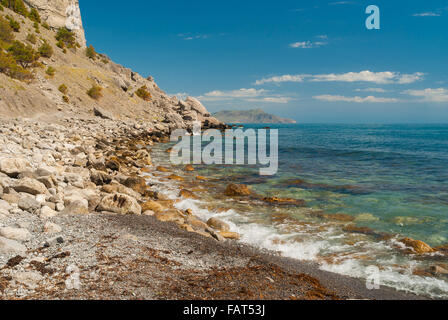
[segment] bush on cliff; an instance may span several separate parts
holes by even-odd
[[[103,95],[102,94],[102,88],[100,86],[94,85],[86,92],[92,98],[96,100],[100,99]]]
[[[64,84],[61,84],[58,88],[59,91],[65,95],[66,95],[68,91],[68,87]]]
[[[150,101],[152,97],[149,91],[148,91],[146,86],[143,86],[137,90],[136,93],[137,96],[146,101]]]
[[[19,64],[24,68],[26,69],[28,67],[33,63],[38,60],[39,56],[39,55],[30,45],[26,45],[19,41],[14,41],[14,42],[8,50],[12,55],[18,64]]]
[[[26,17],[29,16],[29,13],[23,1],[24,0],[1,0],[1,4],[6,7],[21,15]]]
[[[93,46],[91,45],[89,45],[86,49],[85,53],[87,57],[94,60],[95,58],[96,60],[97,54]]]
[[[50,76],[51,77],[53,77],[55,75],[56,71],[56,69],[54,67],[50,66],[49,66],[46,71],[46,74]]]
[[[75,48],[76,46],[76,41],[74,33],[72,32],[66,28],[59,28],[57,33],[56,36],[56,40],[58,40],[58,46],[62,45],[61,44],[61,43],[69,48]]]
[[[8,54],[4,53],[3,50],[0,50],[0,73],[3,73],[13,78],[24,81],[27,80],[31,80],[33,77],[32,73],[22,67],[16,63],[16,62],[12,55],[8,53]]]
[[[8,21],[9,19],[9,24],[11,28],[14,32],[19,32],[20,30],[20,23],[12,18],[12,17],[7,16]]]
[[[4,42],[8,43],[13,41],[15,36],[14,36],[12,28],[10,26],[9,22],[1,16],[0,15],[0,47],[2,43],[1,42]]]
[[[41,23],[41,18],[38,12],[35,8],[32,8],[30,11],[28,16],[30,20],[31,20],[37,23]]]
[[[33,33],[29,33],[27,36],[26,40],[32,44],[36,44],[37,42],[37,38],[35,34]]]
[[[45,42],[40,46],[38,50],[39,54],[43,57],[49,58],[53,55],[53,51],[54,52],[52,47],[47,41],[43,41]]]

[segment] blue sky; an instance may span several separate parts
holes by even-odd
[[[349,123],[448,122],[448,0],[415,1],[394,0],[344,1],[333,0],[286,1],[242,0],[210,1],[163,1],[137,0],[125,5],[123,1],[79,0],[88,43],[117,62],[133,69],[145,76],[152,75],[163,90],[172,95],[191,95],[199,98],[210,111],[259,108],[278,115],[293,118],[303,123]],[[369,30],[365,27],[366,7],[373,4],[380,8],[381,30]]]

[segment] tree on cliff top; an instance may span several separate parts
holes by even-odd
[[[56,36],[56,40],[63,43],[69,48],[75,48],[76,44],[75,34],[66,28],[59,28],[57,33]]]

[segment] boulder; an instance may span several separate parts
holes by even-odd
[[[172,222],[180,224],[184,224],[185,220],[183,214],[178,210],[174,209],[163,212],[158,212],[153,215],[157,218],[156,219],[162,222]]]
[[[189,97],[186,98],[185,103],[193,110],[202,115],[209,115],[209,113],[207,110],[198,99],[189,96]]]
[[[219,234],[224,238],[234,240],[238,240],[240,239],[240,235],[238,233],[234,232],[224,231],[220,231]]]
[[[22,158],[0,158],[0,172],[2,172],[8,175],[9,177],[16,178],[20,173],[28,171],[29,168],[30,170],[30,166],[29,162]]]
[[[252,192],[251,191],[246,185],[240,184],[231,184],[229,185],[228,185],[225,191],[225,195],[230,196],[246,196],[251,195]]]
[[[32,194],[32,195],[45,194],[48,192],[47,189],[44,184],[32,178],[23,178],[19,180],[18,180],[14,186],[13,189],[18,192],[22,192]]]
[[[79,188],[84,188],[84,182],[82,176],[78,175],[80,174],[72,173],[66,173],[64,176],[64,181],[72,186]]]
[[[0,253],[5,254],[17,254],[24,255],[27,249],[25,246],[18,242],[14,240],[9,239],[2,237],[0,237]]]
[[[40,214],[39,214],[42,219],[48,219],[53,217],[57,215],[58,213],[54,210],[48,206],[43,206],[40,210]],[[62,211],[61,209],[60,211]]]
[[[140,215],[142,211],[142,207],[138,204],[136,199],[124,194],[118,193],[108,195],[103,198],[98,206],[97,211],[108,211],[120,214],[133,214]]]
[[[27,241],[31,238],[31,234],[30,233],[27,229],[23,228],[3,227],[4,228],[0,228],[0,236],[1,236],[8,239],[19,241]]]
[[[112,178],[110,175],[103,171],[100,171],[93,169],[90,172],[90,178],[93,183],[98,186],[100,186],[111,183],[112,179]]]
[[[217,218],[212,217],[207,221],[207,225],[213,228],[214,229],[221,231],[228,231],[230,230],[230,226],[228,224],[221,220]]]
[[[413,251],[418,254],[430,253],[435,251],[434,249],[424,242],[419,240],[415,240],[410,238],[403,238],[398,241],[404,244],[408,247],[412,248]]]
[[[162,212],[165,208],[159,203],[155,201],[151,200],[149,200],[141,205],[142,209],[142,211],[147,211]]]
[[[88,202],[86,201],[74,200],[76,201],[73,201],[67,206],[65,208],[61,213],[64,214],[74,215],[87,214],[89,213],[88,204]]]
[[[146,180],[144,178],[140,177],[130,177],[124,181],[123,184],[125,186],[143,195],[146,192],[147,188]]]
[[[41,207],[41,203],[34,198],[34,197],[27,195],[21,197],[18,203],[18,207],[23,210],[28,212],[33,213]]]

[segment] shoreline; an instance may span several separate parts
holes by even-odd
[[[22,147],[30,164],[23,166],[18,174],[2,174],[2,206],[0,260],[0,291],[2,299],[423,299],[427,298],[387,288],[369,291],[362,280],[319,270],[317,265],[279,256],[272,252],[254,248],[232,240],[224,240],[225,233],[215,230],[189,212],[182,212],[174,208],[171,201],[160,196],[140,179],[152,161],[148,151],[154,142],[166,142],[166,135],[132,124],[95,119],[96,128],[91,120],[62,120],[71,125],[50,130],[48,124],[21,121],[12,126],[6,120],[1,123],[12,131],[2,130],[3,138],[12,139],[8,134],[16,134],[21,141],[10,140],[10,149]],[[55,140],[61,140],[59,146],[43,145],[38,141],[28,144],[22,138],[40,134]],[[65,283],[74,275],[66,268],[76,266],[81,284],[81,290],[68,290]],[[42,185],[23,186],[24,178],[39,181]],[[45,189],[40,203],[36,200],[39,195],[32,187],[39,189],[44,185]],[[34,203],[27,194],[31,191],[35,196]],[[42,156],[35,160],[36,147]],[[45,169],[51,173],[38,176]],[[63,140],[59,135],[63,132],[67,133]],[[19,123],[21,132],[14,132]],[[45,159],[49,152],[54,159]],[[177,180],[178,176],[172,175],[170,179]],[[13,154],[17,158],[18,148]]]

